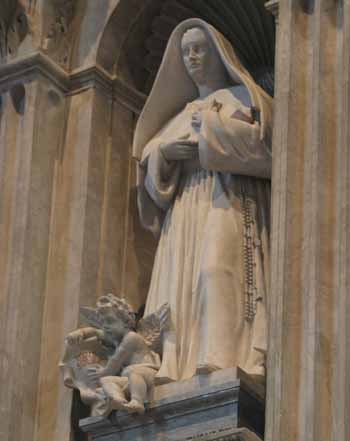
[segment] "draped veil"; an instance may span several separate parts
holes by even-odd
[[[184,108],[187,103],[195,100],[198,96],[198,89],[188,74],[183,61],[181,47],[181,41],[184,33],[191,28],[198,27],[202,29],[216,48],[229,76],[234,84],[241,84],[245,85],[249,93],[252,105],[260,111],[260,139],[270,146],[272,134],[271,128],[272,122],[271,97],[257,85],[237,57],[232,46],[224,36],[209,24],[199,18],[193,18],[184,21],[178,25],[171,35],[152,89],[136,125],[133,147],[133,156],[137,161],[141,160],[144,148],[166,123]],[[155,236],[159,235],[164,213],[156,207],[144,188],[144,171],[141,167],[137,167],[138,204],[141,222],[145,228],[152,232]]]

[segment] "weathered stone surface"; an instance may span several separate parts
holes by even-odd
[[[270,342],[268,367],[267,420],[267,441],[347,441],[350,437],[350,385],[349,328],[350,308],[348,291],[349,283],[349,122],[349,82],[350,2],[316,1],[289,1],[280,1],[279,24],[277,43],[277,69],[275,123],[273,189],[273,215]]]
[[[124,411],[131,413],[143,414],[145,410],[144,405],[155,385],[154,378],[161,365],[161,337],[170,320],[170,309],[168,304],[164,304],[156,313],[145,317],[136,322],[137,314],[125,299],[110,294],[106,294],[98,298],[95,308],[87,307],[80,307],[80,314],[88,326],[79,328],[69,333],[65,341],[65,350],[60,365],[64,383],[69,388],[79,390],[81,401],[91,409],[91,416],[108,417],[113,410]]]
[[[124,42],[142,5],[138,2],[112,0],[97,4],[95,0],[81,1],[75,10],[69,0],[23,0],[3,2],[0,9],[2,56],[0,70],[1,107],[0,112],[0,279],[1,295],[0,312],[2,357],[0,406],[3,423],[0,440],[66,440],[70,439],[71,394],[62,387],[57,368],[62,353],[64,336],[77,326],[79,305],[94,303],[98,294],[106,291],[125,292],[135,309],[145,301],[154,251],[154,241],[141,230],[136,210],[135,168],[131,158],[131,146],[136,117],[144,102],[144,96],[122,82],[116,71],[116,65],[125,49]],[[104,71],[107,65],[100,57],[101,65],[96,62],[96,56],[108,53],[109,72]],[[117,28],[109,18],[120,13]]]
[[[88,432],[95,440],[132,439],[149,440],[158,439],[162,440],[203,439],[228,439],[229,435],[241,436],[245,433],[243,440],[258,439],[258,435],[253,435],[248,431],[236,430],[238,426],[248,428],[255,433],[263,434],[263,427],[257,420],[264,417],[261,413],[261,405],[264,401],[259,395],[262,387],[253,380],[247,380],[246,376],[242,371],[234,369],[227,369],[207,375],[201,375],[185,381],[156,386],[143,416],[136,416],[118,412],[111,415],[108,419],[100,418],[88,418],[80,421],[80,425],[83,431]]]
[[[239,366],[252,374],[265,375],[264,355],[267,347],[266,305],[268,301],[267,283],[268,278],[270,189],[269,182],[271,167],[272,99],[260,88],[238,60],[230,43],[218,31],[202,20],[190,19],[181,23],[171,35],[158,76],[136,127],[133,152],[138,161],[138,198],[140,218],[144,227],[160,238],[145,308],[146,314],[154,312],[166,301],[171,307],[172,325],[164,336],[162,365],[156,377],[160,381],[177,381],[192,377],[197,373]],[[168,84],[177,81],[177,89],[169,89]],[[259,117],[253,116],[253,110],[259,107]]]
[[[23,0],[3,0],[1,7],[0,20],[0,65],[5,59],[10,59],[16,56],[17,52],[21,45],[33,29],[31,27],[30,19]]]
[[[133,50],[131,30],[145,23],[134,21],[148,2],[136,0],[81,1],[78,20],[69,21],[63,48],[69,42],[69,64],[56,64],[65,53],[51,41],[42,54],[49,25],[63,20],[50,13],[61,0],[1,1],[0,13],[2,57],[0,71],[0,273],[1,379],[0,410],[2,423],[0,441],[66,441],[70,438],[71,396],[60,385],[56,367],[62,353],[61,343],[64,335],[76,326],[80,301],[71,293],[78,292],[84,302],[95,302],[95,293],[122,287],[135,307],[144,301],[153,254],[150,239],[144,237],[137,220],[134,190],[134,169],[131,159],[131,142],[136,116],[142,106],[143,96],[121,82],[120,76],[133,85],[125,60],[125,41]],[[267,435],[268,441],[348,441],[350,437],[350,408],[349,305],[349,126],[350,1],[314,1],[280,0],[280,27],[277,48],[278,55],[273,189],[272,288]],[[277,10],[277,0],[270,0],[270,8]],[[99,261],[92,256],[99,249]]]
[[[237,373],[235,369],[227,369],[208,375],[203,375],[181,382],[156,387],[153,396],[148,405],[145,415],[136,417],[120,413],[113,414],[109,419],[97,418],[89,418],[81,421],[80,425],[83,430],[91,435],[93,440],[100,441],[106,441],[119,439],[128,440],[167,440],[171,441],[190,440],[259,440],[257,436],[245,429],[237,429],[239,423],[240,387],[240,382],[237,378]],[[250,410],[254,413],[254,407]]]

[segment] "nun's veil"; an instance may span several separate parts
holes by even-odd
[[[133,154],[136,159],[141,160],[142,152],[147,143],[154,137],[167,122],[183,109],[185,105],[199,97],[197,88],[187,72],[183,60],[181,45],[182,37],[187,30],[196,27],[201,28],[211,40],[219,55],[233,83],[240,83],[246,86],[250,94],[252,105],[260,111],[261,131],[261,139],[270,138],[271,121],[266,120],[271,117],[271,98],[257,85],[238,59],[232,46],[220,32],[201,19],[193,18],[180,23],[173,32],[170,38],[158,73],[152,89],[137,123],[133,148]]]

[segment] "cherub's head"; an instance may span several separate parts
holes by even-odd
[[[100,297],[97,303],[97,309],[102,321],[102,326],[107,338],[112,341],[119,340],[127,333],[131,330],[134,330],[136,325],[135,314],[129,304],[123,299],[118,298],[111,294]]]

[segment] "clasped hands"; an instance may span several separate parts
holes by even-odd
[[[181,161],[194,159],[198,158],[199,154],[198,147],[198,142],[190,140],[191,133],[187,133],[186,135],[182,137],[177,140],[163,143],[159,146],[162,154],[167,161]],[[194,129],[200,130],[202,122],[202,118],[200,112],[193,112],[191,124]]]

